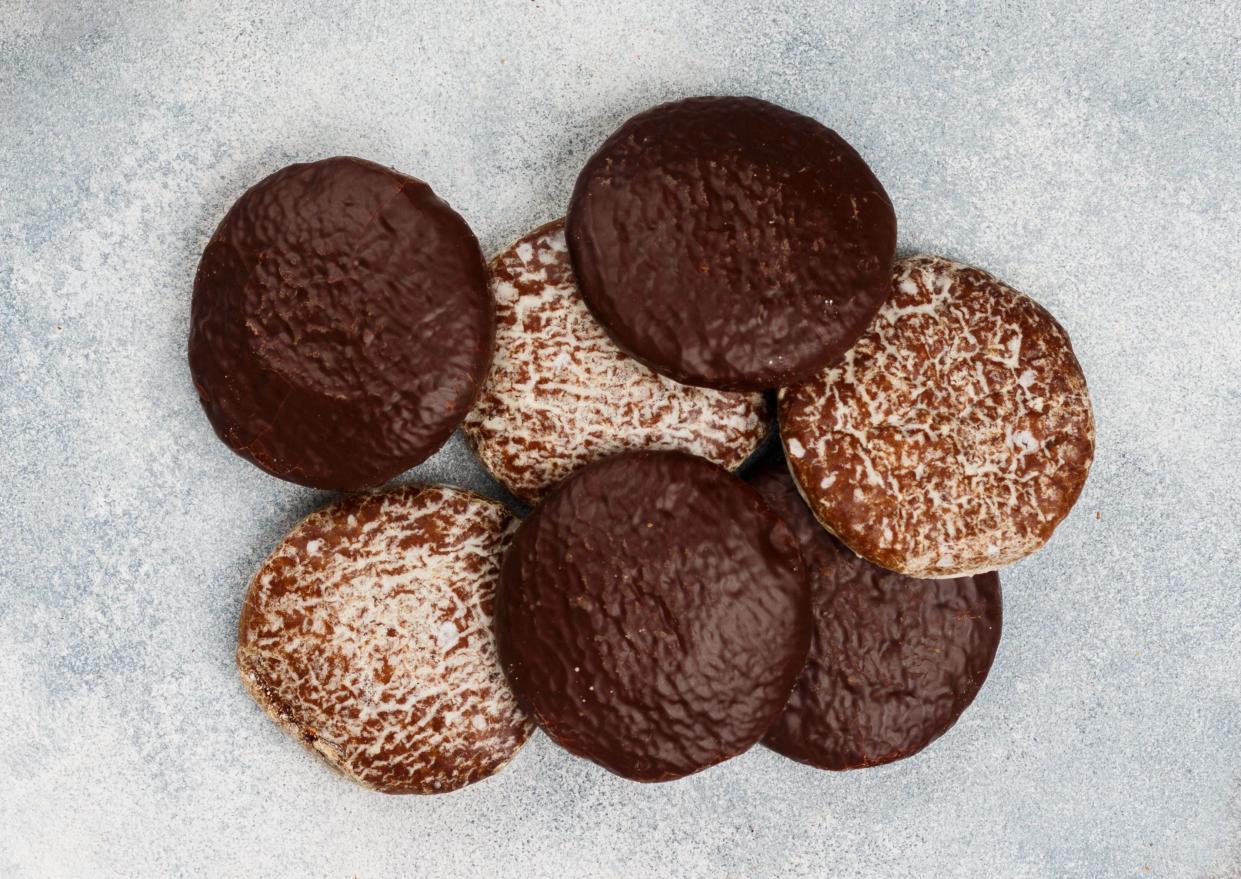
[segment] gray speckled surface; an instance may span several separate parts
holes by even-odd
[[[186,4],[0,0],[0,731],[0,876],[768,876],[1241,877],[1241,594],[1235,564],[1241,538],[1241,347],[1240,14],[1235,3],[900,4],[531,2],[388,4]],[[629,785],[536,739],[502,776],[437,799],[387,798],[350,786],[289,741],[244,694],[233,667],[234,628],[247,576],[281,533],[326,496],[273,480],[229,452],[214,438],[191,389],[184,354],[192,273],[212,227],[243,188],[286,162],[348,152],[427,178],[474,226],[487,251],[561,211],[579,163],[620,119],[661,99],[698,92],[754,93],[819,117],[854,142],[887,186],[900,214],[902,250],[929,249],[984,266],[1044,302],[1070,331],[1092,387],[1099,429],[1098,460],[1081,502],[1047,549],[1005,574],[1006,632],[990,681],[957,727],[916,759],[846,776],[821,774],[760,750],[685,781],[661,786]],[[417,474],[487,487],[457,440]]]

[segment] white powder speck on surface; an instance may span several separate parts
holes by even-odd
[[[438,631],[438,642],[440,650],[446,652],[458,642],[460,635],[456,625],[450,621],[446,621],[440,624]]]
[[[1241,591],[1236,584],[1241,452],[1241,322],[1236,319],[1241,213],[1235,132],[1241,113],[1241,15],[1228,0],[1173,4],[1134,0],[1024,4],[681,0],[655,4],[510,0],[486,4],[114,2],[0,1],[0,536],[0,876],[29,877],[498,875],[608,877],[1136,876],[1235,879],[1241,851]],[[1043,303],[1069,331],[1096,406],[1097,458],[1080,501],[1047,548],[1003,573],[1005,633],[988,682],[956,727],[915,758],[871,770],[825,775],[761,749],[672,785],[631,785],[537,737],[496,777],[446,797],[384,798],[338,778],[279,730],[245,694],[233,663],[240,603],[252,572],[291,525],[333,496],[274,480],[224,448],[201,413],[184,360],[191,288],[199,254],[228,206],[251,184],[284,164],[339,154],[360,154],[426,180],[472,224],[487,254],[564,211],[578,168],[623,118],[662,100],[698,93],[756,94],[819,118],[855,145],[883,182],[899,214],[901,254],[930,251],[982,267]],[[506,500],[459,436],[403,480],[446,481]]]

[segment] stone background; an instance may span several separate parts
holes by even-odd
[[[681,0],[677,2],[242,3],[0,0],[0,856],[2,876],[388,876],[1241,877],[1241,588],[1238,584],[1241,432],[1241,146],[1241,15],[1235,2],[939,3]],[[916,759],[838,776],[794,765],[763,749],[679,783],[639,787],[535,740],[501,776],[444,798],[384,798],[340,780],[279,731],[243,693],[232,660],[238,607],[249,575],[284,530],[329,496],[270,479],[217,442],[193,394],[184,354],[192,278],[201,249],[229,204],[252,182],[287,163],[348,152],[424,177],[471,222],[487,252],[562,211],[579,165],[621,119],[658,101],[696,93],[752,93],[816,116],[848,138],[870,162],[897,205],[902,251],[930,250],[983,266],[1042,301],[1069,329],[1091,385],[1099,428],[1097,464],[1079,505],[1047,549],[1005,573],[1006,631],[990,681],[957,727]],[[412,475],[490,489],[458,438]]]

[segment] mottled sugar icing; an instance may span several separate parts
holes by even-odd
[[[392,793],[434,793],[455,789],[491,775],[513,758],[533,728],[518,708],[499,665],[491,620],[500,560],[516,522],[502,505],[467,492],[440,486],[407,486],[374,495],[353,498],[311,514],[281,541],[253,578],[242,614],[237,659],[245,686],[275,721],[345,775],[366,786]]]
[[[868,330],[837,366],[780,394],[780,427],[789,463],[800,489],[821,521],[859,554],[883,566],[915,577],[954,577],[993,570],[1014,563],[1042,546],[1079,496],[1094,455],[1094,425],[1085,380],[1066,333],[1043,307],[986,272],[941,257],[917,256],[897,262],[892,295]]]
[[[643,449],[688,451],[735,470],[762,444],[770,429],[767,406],[761,394],[729,393],[681,384],[658,374],[625,354],[611,341],[585,305],[574,281],[561,220],[533,231],[496,256],[490,265],[497,310],[496,356],[477,403],[463,426],[484,465],[515,495],[530,504],[581,465],[617,452]]]

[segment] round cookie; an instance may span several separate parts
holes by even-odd
[[[438,793],[454,790],[492,775],[512,759],[533,730],[506,684],[496,653],[491,621],[500,560],[515,523],[503,506],[465,491],[439,486],[402,486],[380,494],[353,496],[313,513],[284,538],[251,582],[240,620],[237,661],[245,687],[280,726],[351,780],[386,793]]]
[[[658,372],[685,383],[729,390],[762,390],[806,379],[839,357],[861,333],[890,292],[890,270],[895,251],[896,221],[891,201],[867,165],[840,136],[812,119],[752,97],[698,97],[657,106],[628,120],[592,156],[578,177],[567,217],[568,244],[584,300],[619,346]]]
[[[490,263],[492,290],[497,308],[496,353],[477,402],[462,427],[483,464],[513,494],[531,505],[568,474],[588,462],[623,451],[651,448],[688,451],[735,470],[758,448],[770,431],[769,409],[762,394],[740,394],[683,385],[655,373],[619,350],[594,319],[580,297],[571,270],[562,221],[555,221],[533,231],[496,256]]]
[[[916,256],[896,264],[893,296],[842,362],[809,381],[780,391],[779,428],[792,474],[819,521],[858,554],[886,568],[917,577],[956,577],[998,568],[1021,559],[1043,546],[1079,496],[1093,458],[1094,426],[1085,380],[1066,333],[1044,308],[984,271],[934,256]]]
[[[809,658],[785,709],[763,738],[765,744],[785,756],[823,769],[840,770],[890,763],[918,752],[950,728],[976,696],[990,669],[1001,635],[1002,603],[998,577],[993,573],[953,579],[918,580],[883,569],[855,555],[821,527],[800,496],[782,459],[767,461],[751,479],[753,485],[796,535],[810,580],[815,629]]]
[[[622,776],[639,781],[664,781],[681,777],[730,758],[756,743],[783,707],[807,656],[811,625],[807,581],[793,535],[754,490],[709,461],[679,452],[639,451],[589,464],[562,482],[520,526],[503,564],[496,619],[501,660],[520,703],[557,744]]]
[[[277,477],[321,489],[358,490],[379,485],[426,458],[446,440],[470,407],[490,363],[494,317],[481,251],[466,222],[422,182],[357,158],[334,158],[282,168],[247,191],[228,212],[205,249],[195,280],[188,353],[192,376],[203,406],[218,436],[235,451]]]

